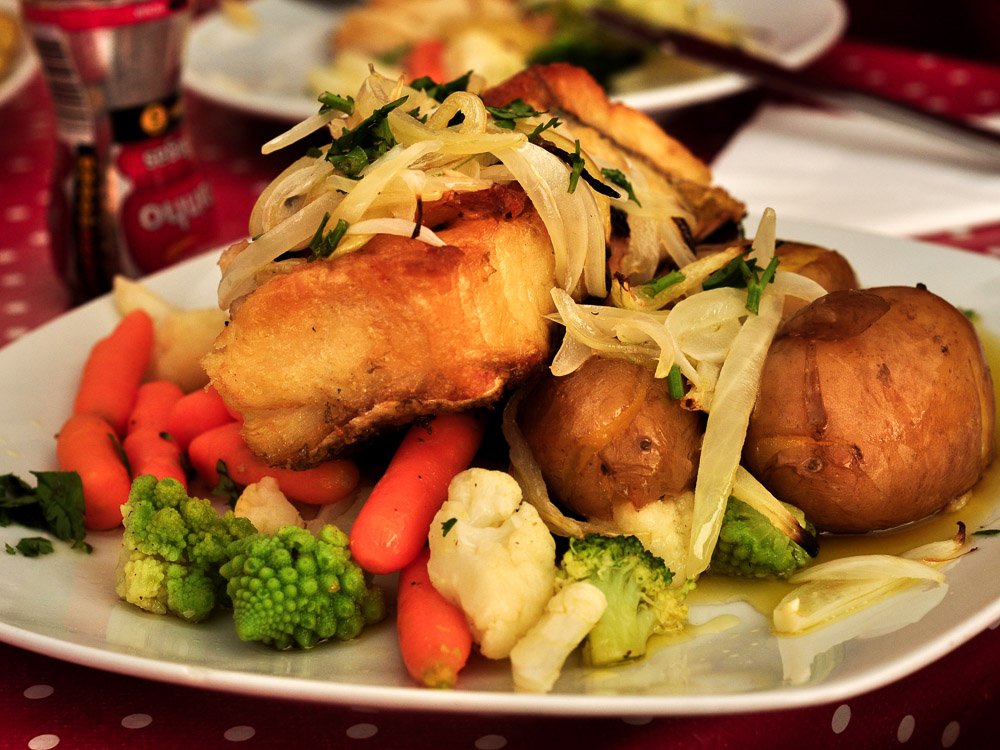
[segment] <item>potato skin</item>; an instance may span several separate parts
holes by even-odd
[[[637,509],[652,501],[673,497],[693,488],[703,428],[703,416],[680,407],[680,402],[669,397],[665,380],[654,378],[651,368],[623,360],[593,357],[572,374],[556,377],[548,373],[537,382],[521,404],[518,422],[555,499],[588,519],[611,518],[616,502],[631,502]]]
[[[834,532],[864,532],[891,528],[930,516],[973,486],[993,458],[994,390],[982,347],[970,322],[952,305],[923,288],[885,287],[859,291],[839,291],[820,298],[788,320],[775,338],[764,366],[761,391],[751,417],[744,449],[744,464],[779,498],[799,506],[819,529]]]
[[[776,244],[775,255],[780,258],[780,270],[798,273],[819,283],[827,292],[856,289],[859,285],[854,269],[846,258],[835,250],[805,243],[779,240]],[[788,297],[783,310],[783,318],[788,318],[807,304],[804,300]]]

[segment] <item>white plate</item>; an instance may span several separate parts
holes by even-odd
[[[0,80],[0,106],[2,106],[23,87],[39,67],[39,63],[30,39],[24,34],[22,28],[22,37],[20,41],[20,45],[10,68]],[[16,14],[19,12],[17,0],[0,0],[0,12]]]
[[[306,0],[250,0],[250,5],[260,22],[254,31],[238,27],[220,13],[209,14],[192,28],[188,41],[182,79],[186,86],[203,97],[245,111],[295,122],[317,112],[317,105],[306,86],[310,70],[322,66],[328,58],[328,37],[341,12],[329,2],[310,2]],[[757,0],[751,4],[740,0],[713,0],[712,6],[722,15],[739,19],[744,29],[781,63],[796,68],[815,58],[837,39],[845,27],[847,15],[840,0],[802,0],[793,4],[782,0]],[[675,81],[617,94],[620,99],[637,108],[649,110],[682,106],[738,92],[748,85],[746,79],[735,74],[693,71],[679,74]]]
[[[117,533],[90,534],[96,552],[88,557],[58,545],[57,553],[38,560],[4,555],[0,589],[0,640],[70,662],[179,684],[267,696],[403,709],[561,715],[666,715],[746,712],[819,704],[866,692],[909,674],[945,654],[1000,619],[1000,539],[983,538],[978,552],[961,560],[948,574],[950,586],[942,605],[935,608],[944,590],[899,599],[810,638],[778,640],[769,634],[765,620],[743,604],[692,606],[691,621],[715,623],[690,640],[653,650],[644,661],[603,673],[588,671],[571,659],[553,693],[542,696],[513,693],[508,665],[475,658],[461,677],[460,689],[448,692],[417,689],[409,683],[398,657],[393,624],[389,620],[352,643],[321,646],[310,652],[277,652],[238,641],[225,613],[198,627],[148,614],[116,600],[112,584],[118,537]],[[118,318],[107,296],[75,310],[0,350],[0,377],[6,397],[0,403],[0,472],[29,477],[29,471],[55,467],[53,436],[68,413],[82,362],[93,342],[107,333]],[[988,329],[1000,334],[1000,261],[931,245],[832,228],[779,221],[779,235],[839,248],[852,260],[864,284],[923,282],[954,303],[979,310]],[[170,300],[193,306],[212,304],[217,281],[216,254],[208,254],[149,278],[150,285]],[[1000,472],[994,471],[988,502],[990,524],[1000,522]],[[842,641],[857,630],[870,629],[873,617],[882,630],[898,628],[893,634]],[[931,609],[918,623],[885,625],[892,613],[906,613],[911,620]],[[15,543],[24,533],[23,528],[0,528],[0,542]],[[785,672],[796,675],[793,685],[784,679]]]

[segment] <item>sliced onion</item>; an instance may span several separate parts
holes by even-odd
[[[782,295],[811,302],[825,295],[827,291],[817,282],[798,273],[783,271],[778,268],[773,281],[774,289]]]
[[[369,236],[380,234],[409,237],[413,237],[414,231],[418,226],[414,221],[396,218],[376,218],[357,222],[349,226],[345,234]],[[419,227],[418,233],[414,238],[436,247],[441,247],[447,244],[431,230],[424,225]]]
[[[325,193],[272,229],[248,244],[233,260],[220,281],[218,294],[220,307],[226,309],[238,298],[252,291],[256,286],[255,277],[258,272],[276,258],[286,252],[304,248],[315,234],[325,215],[332,212],[342,197],[338,194]]]
[[[594,267],[589,260],[593,254],[598,254],[603,268],[605,253],[604,228],[598,208],[589,187],[582,185],[572,193],[568,193],[568,170],[558,157],[531,143],[526,142],[515,148],[497,150],[494,154],[512,173],[525,191],[546,227],[555,257],[556,280],[560,287],[572,293],[576,292],[586,268]],[[603,271],[599,280],[588,273],[584,291],[592,296],[605,297]]]
[[[499,133],[489,133],[484,130],[478,131],[445,128],[436,129],[427,124],[421,122],[400,107],[389,113],[388,120],[390,129],[399,144],[410,145],[428,140],[435,140],[441,142],[437,152],[450,157],[477,154],[492,153],[499,149],[514,148],[526,142],[526,137],[521,133],[510,131]]]
[[[334,167],[324,159],[305,157],[294,162],[292,169],[287,169],[271,182],[257,200],[251,213],[249,230],[251,236],[258,236],[280,223],[304,205],[311,193],[318,187],[326,188],[326,183],[333,175]]]
[[[261,148],[261,154],[270,154],[302,139],[316,131],[328,125],[333,119],[345,117],[344,113],[332,109],[325,112],[319,113],[306,118],[264,144]]]
[[[763,213],[754,239],[748,257],[755,259],[758,267],[762,270],[768,266],[774,256],[776,243],[776,215],[774,209],[767,207]]]
[[[760,300],[759,314],[749,316],[735,339],[720,373],[706,427],[695,485],[695,503],[690,554],[690,575],[696,575],[708,568],[739,463],[750,415],[757,397],[762,367],[770,344],[781,318],[783,299],[779,294],[765,293]]]

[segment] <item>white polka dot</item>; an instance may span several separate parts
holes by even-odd
[[[480,737],[475,741],[474,746],[477,750],[499,750],[507,745],[507,740],[502,735],[490,734]]]
[[[926,70],[936,67],[938,64],[938,59],[932,55],[925,54],[920,56],[917,61],[918,68],[919,67]]]
[[[21,326],[9,326],[3,331],[7,341],[12,341],[28,332],[28,328]]]
[[[919,98],[925,96],[927,93],[927,88],[926,84],[920,81],[913,81],[905,84],[902,88],[902,93],[909,98]]]
[[[975,98],[977,104],[986,107],[991,107],[1000,102],[1000,94],[996,91],[988,89],[977,91]]]
[[[54,689],[52,686],[44,684],[37,684],[25,689],[23,693],[24,697],[32,700],[43,699],[49,697],[54,693]]]
[[[631,716],[629,717],[623,717],[622,721],[627,724],[635,726],[642,726],[652,723],[653,717],[649,716]]]
[[[17,254],[15,250],[7,248],[0,249],[0,265],[14,263],[17,259]]]
[[[3,309],[5,314],[12,316],[23,315],[28,311],[29,307],[27,302],[23,300],[14,300],[4,304]]]
[[[14,205],[7,208],[4,213],[4,218],[11,223],[17,223],[25,221],[32,215],[28,207],[23,205]]]
[[[136,713],[124,717],[121,721],[121,726],[128,729],[140,729],[149,726],[153,720],[150,715],[142,713]]]
[[[938,112],[943,112],[947,110],[949,106],[948,99],[942,96],[933,96],[928,99],[926,103],[927,107],[932,110]]]
[[[38,248],[44,247],[48,245],[49,239],[47,231],[43,230],[36,230],[29,235],[28,240],[29,245]]]
[[[865,75],[865,79],[868,84],[877,86],[885,83],[887,79],[887,76],[885,72],[881,70],[872,70]]]
[[[911,715],[907,715],[901,720],[897,730],[897,740],[901,743],[906,743],[912,737],[915,726],[915,718]]]
[[[225,731],[223,736],[227,740],[233,742],[241,742],[251,739],[255,734],[254,728],[246,725],[239,725],[230,728]]]
[[[956,721],[951,721],[945,728],[941,737],[941,745],[945,748],[949,748],[953,746],[958,739],[960,731],[960,724]]]
[[[846,704],[841,704],[835,711],[832,718],[831,725],[832,730],[835,734],[839,734],[846,730],[851,718],[851,708]]]
[[[844,58],[843,63],[843,68],[848,71],[857,72],[864,68],[864,62],[860,55],[852,54]]]
[[[8,168],[11,173],[20,174],[27,174],[34,170],[34,162],[29,158],[23,155],[13,157],[8,164]]]
[[[0,286],[11,288],[24,286],[25,282],[24,274],[17,272],[13,273],[7,273],[0,277]]]
[[[361,723],[350,726],[345,733],[350,739],[368,739],[376,735],[379,729],[374,724],[366,723]]]
[[[957,68],[948,72],[947,79],[950,84],[956,86],[963,86],[968,84],[971,79],[971,74],[967,69]]]
[[[60,741],[59,736],[52,734],[43,734],[32,738],[28,743],[29,750],[50,750],[58,745]]]

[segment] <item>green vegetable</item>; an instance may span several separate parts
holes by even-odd
[[[149,474],[134,479],[127,503],[122,506],[124,529],[120,556],[116,574],[116,592],[121,599],[156,614],[171,614],[191,622],[204,621],[224,596],[224,582],[219,573],[219,566],[228,559],[227,547],[234,541],[254,533],[255,529],[247,519],[235,517],[231,511],[219,514],[209,500],[189,497],[180,483],[173,479],[158,480]]]
[[[411,82],[410,87],[423,92],[439,102],[443,102],[450,94],[461,91],[467,90],[472,71],[469,71],[464,74],[449,82],[439,83],[435,81],[429,76],[425,76],[418,78]]]
[[[531,117],[543,114],[544,113],[539,111],[518,97],[502,107],[496,107],[486,106],[487,111],[493,116],[495,125],[501,128],[508,129],[514,129],[516,120],[518,119]]]
[[[348,223],[343,219],[339,220],[334,228],[328,232],[323,233],[330,218],[330,213],[326,212],[309,246],[312,260],[330,257],[349,227]]]
[[[319,112],[322,113],[333,110],[339,111],[349,115],[353,113],[355,103],[353,97],[349,96],[345,97],[328,92],[324,92],[317,98],[321,105]]]
[[[6,543],[5,547],[8,554],[15,554],[19,553],[26,557],[36,557],[54,552],[54,548],[51,540],[43,537],[26,537],[19,540],[15,546]]]
[[[84,501],[82,485],[79,475],[75,472],[48,471],[44,472],[32,472],[37,481],[35,489],[14,474],[0,475],[0,527],[15,524],[52,533],[58,539],[69,542],[73,548],[89,553],[92,547],[85,541],[86,529],[84,523]]]
[[[343,133],[333,140],[325,159],[346,176],[355,177],[369,164],[383,155],[395,145],[396,141],[389,128],[387,120],[388,113],[402,104],[408,98],[403,96],[378,108],[354,128]]]
[[[642,656],[652,635],[681,629],[688,618],[684,600],[692,584],[671,588],[673,575],[662,560],[646,550],[636,536],[606,536],[591,534],[581,538],[572,538],[560,564],[559,581],[588,581],[603,591],[608,603],[607,609],[587,637],[583,649],[584,658],[590,665],[603,666]]]
[[[255,534],[235,542],[230,547],[230,560],[223,565],[220,572],[228,582],[226,590],[233,603],[236,630],[240,640],[261,642],[280,650],[294,646],[309,648],[326,639],[349,640],[359,635],[365,627],[384,618],[386,611],[381,589],[369,583],[364,573],[351,556],[347,536],[335,526],[326,525],[317,536],[297,526],[283,526],[273,534]]]
[[[729,497],[719,536],[710,564],[710,572],[724,575],[754,578],[786,578],[812,561],[809,552],[774,526],[764,515],[735,497]],[[805,527],[811,534],[815,531],[808,522]]]
[[[626,176],[621,170],[610,168],[602,168],[601,173],[611,183],[625,190],[629,199],[641,207],[641,204],[635,195],[633,186]]]

